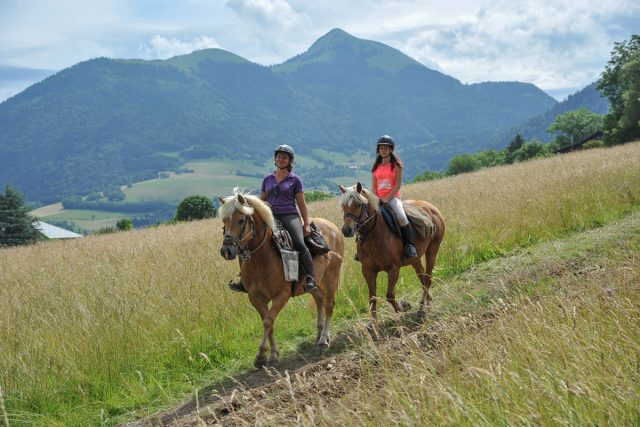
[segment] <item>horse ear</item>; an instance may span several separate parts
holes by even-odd
[[[346,192],[346,188],[341,185],[338,185],[338,186],[342,193],[345,193]]]
[[[222,205],[226,202],[225,201],[222,197],[218,197],[219,200],[221,205]]]
[[[363,188],[361,183],[359,182],[357,182],[356,189],[358,193],[361,193]]]
[[[245,199],[240,193],[239,195],[238,193],[237,198],[241,205],[246,206],[247,204]]]

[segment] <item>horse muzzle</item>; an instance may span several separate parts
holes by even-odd
[[[223,245],[220,249],[220,255],[227,260],[231,260],[235,259],[238,254],[238,247],[234,245]]]
[[[350,225],[344,224],[342,228],[342,232],[344,236],[348,238],[353,236],[355,232],[354,230],[354,226],[352,225]]]

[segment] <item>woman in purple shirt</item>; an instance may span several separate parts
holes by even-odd
[[[261,189],[260,198],[269,204],[276,219],[280,221],[291,237],[294,247],[299,253],[302,266],[306,275],[304,287],[305,292],[313,292],[317,290],[314,275],[312,257],[304,242],[304,237],[310,235],[311,231],[309,216],[304,194],[303,184],[299,176],[292,172],[294,156],[293,148],[288,145],[279,145],[274,152],[276,170],[264,178]],[[245,291],[241,283],[232,283],[228,286],[235,291]]]

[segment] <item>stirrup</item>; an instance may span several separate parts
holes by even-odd
[[[234,291],[239,292],[247,293],[247,291],[242,282],[241,276],[237,274],[228,284],[228,288]]]
[[[312,293],[318,290],[318,287],[313,276],[308,276],[306,277],[305,282],[303,285],[303,289],[304,293]]]
[[[415,246],[411,245],[407,245],[404,249],[404,257],[409,259],[410,258],[414,258],[418,256]]]

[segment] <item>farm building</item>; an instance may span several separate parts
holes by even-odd
[[[556,150],[555,152],[559,154],[560,153],[565,153],[582,149],[585,143],[594,140],[601,140],[603,136],[603,131],[599,130],[585,137],[576,143],[572,144],[573,145],[566,146]]]
[[[41,221],[37,221],[33,223],[36,229],[37,229],[49,239],[57,239],[78,238],[83,237],[82,235],[47,223]]]

